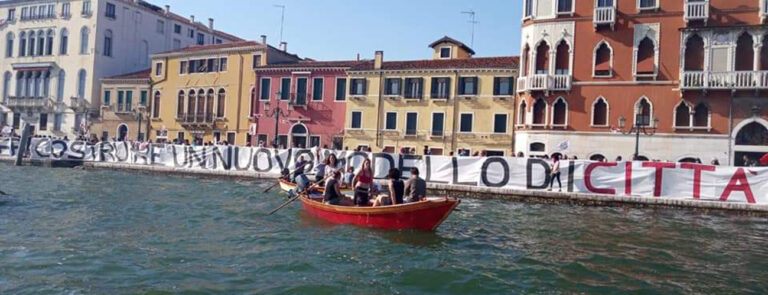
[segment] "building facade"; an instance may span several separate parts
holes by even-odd
[[[721,163],[741,164],[742,156],[754,157],[768,151],[768,106],[766,102],[768,49],[762,45],[767,29],[763,24],[768,12],[764,1],[677,0],[524,0],[521,52],[521,72],[518,84],[515,151],[536,155],[550,155],[559,153],[597,160],[622,156],[625,160],[634,156],[637,133],[631,133],[633,127],[640,127],[639,158],[673,161],[717,160]]]
[[[104,141],[109,140],[115,140],[119,141],[130,140],[145,141],[149,123],[148,116],[151,88],[150,69],[101,79],[101,104],[99,117],[93,119],[89,130],[92,138]],[[158,99],[151,102],[159,102]]]
[[[512,152],[515,85],[518,68],[518,57],[473,57],[474,51],[461,42],[445,37],[428,46],[433,50],[432,59],[408,61],[384,61],[382,52],[377,52],[373,61],[357,64],[348,70],[347,113],[345,131],[345,146],[351,148],[366,147],[375,152],[413,152],[422,155],[425,151],[434,155],[464,154],[469,155],[478,154],[511,156]]]
[[[3,76],[0,101],[0,124],[9,124],[18,128],[25,119],[35,126],[37,133],[58,136],[72,136],[87,133],[87,129],[100,111],[100,92],[99,82],[101,78],[139,71],[148,68],[150,54],[196,44],[210,44],[237,41],[237,37],[215,30],[213,19],[206,25],[170,12],[170,7],[161,8],[141,0],[74,0],[68,1],[46,0],[20,1],[22,0],[0,1],[0,41],[3,57],[0,61],[0,70]]]
[[[361,62],[353,61],[311,61],[307,60],[293,63],[273,64],[255,68],[255,86],[253,90],[251,121],[253,129],[252,145],[292,147],[325,147],[339,149],[343,147],[347,84],[346,70]]]
[[[290,63],[300,59],[296,56],[285,52],[285,43],[279,49],[266,45],[266,37],[262,37],[262,42],[246,41],[190,47],[158,54],[152,56],[152,106],[150,114],[152,139],[159,142],[171,141],[196,143],[221,142],[226,141],[231,144],[244,145],[250,141],[250,117],[253,107],[251,98],[256,80],[254,68],[274,63]]]

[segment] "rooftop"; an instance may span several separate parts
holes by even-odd
[[[486,57],[462,59],[424,60],[400,61],[386,61],[382,63],[382,70],[403,70],[426,69],[463,69],[486,68],[512,68],[517,69],[519,64],[519,56],[504,56],[502,57]],[[355,65],[349,69],[352,71],[365,71],[374,70],[374,61],[367,61]]]
[[[135,72],[108,77],[103,78],[103,79],[116,80],[139,79],[150,79],[151,69],[147,69]]]

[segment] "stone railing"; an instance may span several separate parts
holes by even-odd
[[[530,76],[518,78],[518,92],[533,91],[567,91],[571,89],[572,79],[571,75],[559,75],[538,74]]]
[[[594,10],[593,23],[595,27],[602,25],[609,25],[613,26],[615,24],[616,16],[616,9],[612,5],[608,7],[595,7]]]
[[[768,89],[768,71],[746,71],[724,72],[688,71],[684,71],[681,80],[681,89],[690,90],[723,89],[743,90]]]
[[[697,20],[707,20],[709,15],[709,2],[708,0],[692,2],[693,1],[688,0],[685,6],[685,10],[684,17],[686,22]]]

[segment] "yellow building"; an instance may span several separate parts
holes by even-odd
[[[91,136],[103,140],[145,140],[149,124],[147,115],[150,89],[150,69],[142,71],[101,79],[101,105],[99,117],[94,119],[89,129]],[[75,131],[79,134],[78,126]]]
[[[383,61],[383,52],[377,52],[373,61],[354,66],[348,70],[348,96],[345,132],[345,144],[350,148],[366,147],[375,152],[400,152],[407,149],[421,155],[426,147],[432,155],[466,154],[513,155],[514,86],[518,73],[518,56],[475,58],[473,50],[464,44],[447,36],[429,45],[434,51],[432,60],[396,61]]]
[[[282,43],[279,49],[266,45],[266,37],[262,36],[262,42],[248,41],[189,47],[174,51],[153,55],[151,73],[153,106],[151,116],[152,140],[160,142],[184,142],[197,143],[226,141],[231,144],[244,145],[250,141],[249,131],[255,79],[254,67],[269,64],[291,62],[300,59],[296,56],[285,52],[286,44]]]

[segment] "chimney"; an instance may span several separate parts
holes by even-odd
[[[259,36],[261,37],[261,43],[264,45],[268,44],[267,43],[267,37],[268,36],[264,35]]]
[[[170,12],[170,5],[165,5],[165,8],[164,13],[167,14]]]
[[[284,41],[280,43],[279,48],[281,51],[286,52],[287,52],[287,42]]]
[[[210,18],[208,19],[209,23],[209,27],[212,31],[214,28],[214,19],[212,18]]]
[[[194,15],[190,15],[190,19],[193,24],[195,23],[195,16]]]
[[[383,51],[377,51],[375,52],[374,63],[374,69],[380,69],[382,68],[383,58]]]

